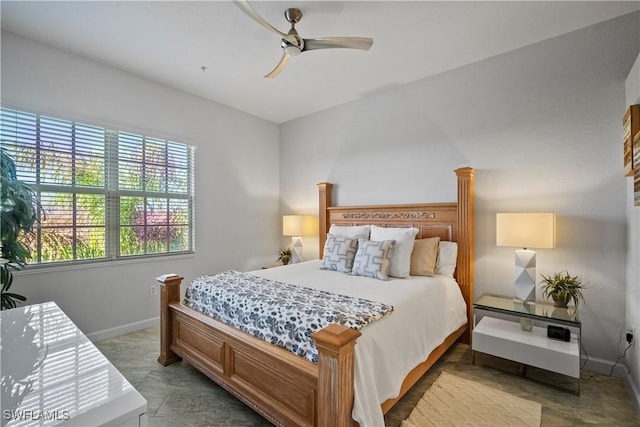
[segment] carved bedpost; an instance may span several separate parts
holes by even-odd
[[[354,394],[354,347],[357,339],[362,333],[338,324],[332,324],[312,334],[312,338],[315,340],[319,355],[318,376],[318,412],[317,427],[353,427],[352,413]]]
[[[456,238],[459,247],[457,265],[457,280],[463,290],[463,295],[467,305],[468,327],[464,334],[461,336],[460,341],[464,343],[471,344],[473,317],[474,289],[473,285],[474,275],[473,267],[474,235],[474,180],[475,170],[469,167],[461,168],[455,170],[458,180],[458,234]]]
[[[332,190],[333,184],[324,182],[317,184],[319,191],[319,258],[321,259],[323,255],[324,245],[326,240],[326,236],[330,227],[330,219],[326,209],[332,206]]]
[[[179,276],[170,276],[163,279],[159,278],[157,279],[161,286],[160,295],[160,317],[161,323],[160,346],[160,354],[158,361],[161,365],[166,366],[180,360],[180,357],[171,350],[171,346],[173,341],[173,313],[169,305],[173,303],[179,303],[180,297],[180,287],[183,277]]]

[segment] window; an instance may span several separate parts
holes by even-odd
[[[129,257],[193,252],[193,206],[193,148],[181,143],[10,109],[2,107],[0,125],[1,145],[16,162],[18,178],[30,184],[35,191],[41,208],[34,235],[25,237],[25,242],[32,255],[31,264],[39,264],[74,261],[115,259]]]

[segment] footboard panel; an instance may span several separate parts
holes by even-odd
[[[272,406],[274,410],[285,413],[287,419],[293,420],[295,425],[315,425],[315,416],[317,397],[317,377],[313,377],[303,372],[286,369],[272,357],[253,353],[251,349],[238,343],[233,343],[228,346],[226,359],[229,367],[228,376],[232,384],[238,388],[245,395],[253,395],[259,400],[267,403]]]
[[[221,377],[225,374],[223,368],[224,358],[225,344],[222,337],[206,326],[188,317],[181,313],[176,313],[174,325],[174,340],[172,348],[175,352],[194,364],[205,367],[208,373]]]
[[[318,370],[317,366],[283,349],[275,348],[262,340],[240,331],[182,305],[172,303],[173,321],[173,341],[171,350],[194,366],[276,425],[289,426],[312,426],[317,424],[317,396]]]

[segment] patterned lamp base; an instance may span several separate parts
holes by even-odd
[[[303,248],[302,239],[301,237],[293,237],[292,254],[291,263],[297,263],[302,262],[302,252]]]
[[[523,249],[515,251],[515,297],[523,301],[535,301],[536,256],[536,252],[531,250]]]

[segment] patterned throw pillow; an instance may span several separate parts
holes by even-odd
[[[390,264],[390,257],[396,240],[374,241],[359,239],[358,248],[355,258],[351,274],[359,276],[370,277],[382,280],[388,280]]]
[[[354,259],[358,244],[358,239],[354,239],[345,237],[340,237],[329,234],[325,243],[323,255],[323,261],[321,269],[326,270],[338,271],[345,273],[350,273],[352,270]]]

